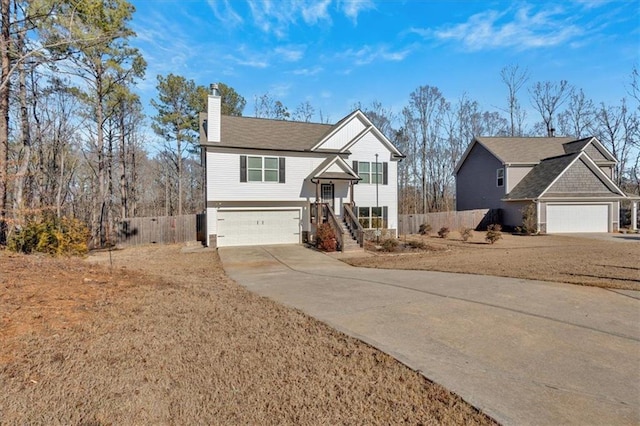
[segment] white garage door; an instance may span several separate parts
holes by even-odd
[[[217,232],[217,243],[219,247],[249,245],[290,244],[298,244],[300,240],[300,210],[236,210],[218,211]]]
[[[547,205],[547,233],[578,233],[601,232],[608,232],[609,214],[609,206],[606,204],[586,204],[582,205],[574,204],[561,204],[557,205]]]

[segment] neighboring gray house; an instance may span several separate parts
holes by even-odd
[[[456,205],[458,211],[489,208],[502,210],[503,225],[513,227],[522,225],[522,209],[533,202],[536,207],[538,231],[548,233],[599,232],[613,232],[619,229],[620,201],[630,199],[613,181],[613,171],[617,161],[609,151],[594,137],[577,140],[565,137],[538,138],[534,137],[476,137],[467,148],[456,168]],[[637,222],[637,203],[633,201],[632,224]]]

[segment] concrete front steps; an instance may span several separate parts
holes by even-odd
[[[364,250],[358,243],[355,237],[351,232],[344,220],[337,221],[338,222],[342,230],[344,238],[343,245],[343,252],[352,251],[360,251]]]

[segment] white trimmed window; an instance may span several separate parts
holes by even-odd
[[[281,157],[243,156],[240,156],[240,182],[264,182],[285,183],[285,158]]]
[[[373,184],[388,185],[388,162],[363,162],[353,160],[353,169],[361,179],[360,183],[367,184]]]
[[[368,184],[383,184],[383,168],[382,163],[368,162],[358,162],[358,175],[362,178],[361,183]]]
[[[496,183],[497,187],[503,187],[504,185],[504,168],[499,168],[501,169],[497,169],[496,174]]]
[[[387,228],[387,218],[388,210],[387,206],[381,206],[379,207],[358,207],[357,211],[358,215],[358,219],[361,226],[366,229],[379,228]]]
[[[248,156],[247,161],[248,182],[278,182],[278,157],[256,157]]]

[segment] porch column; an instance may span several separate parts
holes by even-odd
[[[320,214],[319,195],[319,185],[320,185],[319,181],[320,180],[316,181],[316,230],[320,223]]]
[[[631,230],[636,231],[637,229],[637,222],[638,216],[637,218],[638,211],[638,207],[639,201],[633,201],[631,204]]]
[[[354,204],[354,184],[352,180],[349,181],[350,187],[350,203],[353,210]]]

